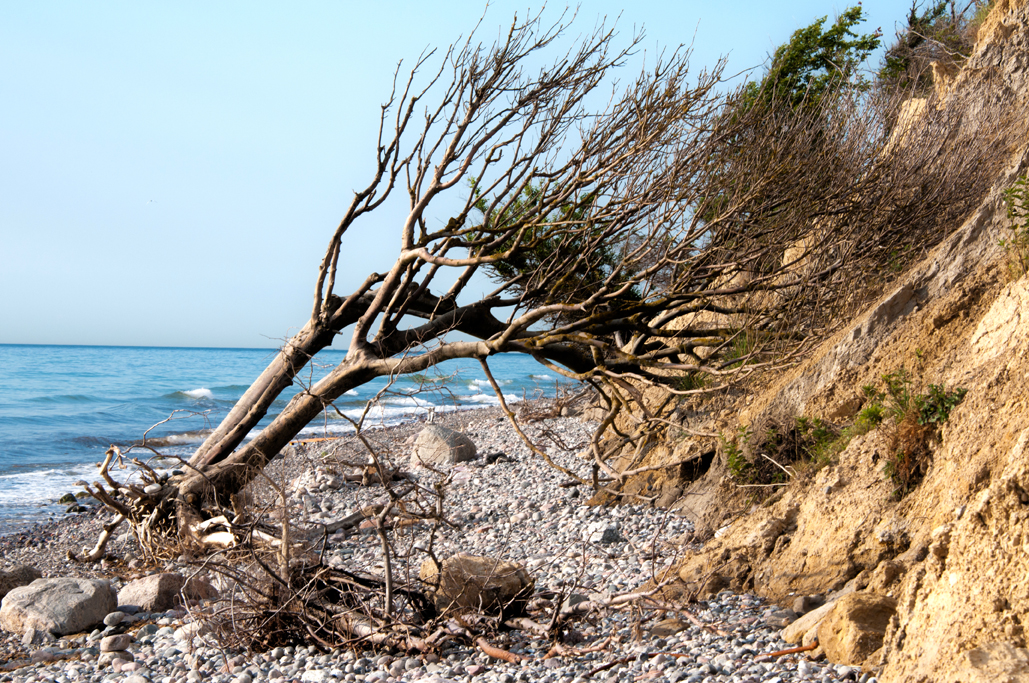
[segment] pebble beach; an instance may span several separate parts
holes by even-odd
[[[562,652],[553,652],[554,642],[531,631],[509,629],[492,636],[492,644],[522,658],[517,664],[492,658],[471,642],[452,644],[437,652],[415,653],[361,647],[324,651],[302,642],[262,652],[228,650],[212,633],[205,633],[202,609],[179,609],[156,614],[114,612],[95,630],[40,645],[24,644],[19,634],[4,633],[0,648],[0,683],[103,681],[134,683],[295,681],[391,683],[395,681],[510,683],[516,681],[558,683],[636,681],[766,683],[851,680],[872,683],[875,679],[853,668],[808,660],[803,653],[765,656],[792,647],[780,639],[780,630],[796,616],[751,594],[720,593],[711,600],[652,609],[629,603],[616,607],[601,606],[616,596],[643,590],[692,547],[692,527],[686,516],[645,505],[586,506],[589,493],[527,449],[499,409],[487,408],[437,416],[435,421],[465,434],[477,445],[478,459],[449,469],[445,513],[450,524],[441,526],[433,547],[440,558],[463,552],[519,563],[531,573],[537,594],[558,594],[597,605],[578,618]],[[353,436],[298,444],[269,467],[269,476],[284,483],[299,524],[327,524],[383,500],[383,487],[340,479],[340,463],[359,459],[364,448]],[[65,555],[92,544],[109,514],[96,508],[0,538],[4,567],[21,563],[35,565],[45,577],[78,576],[109,579],[116,589],[142,572],[129,534],[121,534],[109,546],[110,559],[91,564],[72,563]],[[579,456],[589,443],[592,425],[575,417],[555,417],[525,422],[526,434],[558,464],[587,478],[591,467]],[[384,561],[379,538],[368,529],[333,533],[326,541],[322,561],[351,571],[382,575]],[[374,445],[395,467],[403,467],[421,423],[413,422],[367,433]],[[394,559],[394,572],[405,579],[416,577],[423,556],[416,552],[418,529],[410,529],[411,543],[394,545],[415,549]],[[129,634],[131,660],[106,661],[99,644],[111,634]],[[411,468],[411,476],[423,483],[440,474]],[[160,570],[191,571],[189,564],[171,562]],[[221,585],[223,599],[232,590]]]

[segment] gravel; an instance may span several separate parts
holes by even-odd
[[[634,681],[769,683],[791,681],[876,681],[858,670],[808,660],[800,653],[762,662],[759,655],[791,647],[780,639],[781,612],[754,595],[724,592],[705,602],[688,606],[689,614],[633,609],[595,609],[577,622],[565,645],[577,653],[543,659],[553,643],[529,633],[511,629],[492,638],[492,644],[528,658],[518,665],[492,659],[470,644],[428,654],[337,650],[329,652],[298,645],[259,653],[227,652],[183,612],[110,616],[103,629],[36,647],[22,646],[19,635],[5,634],[0,643],[0,683],[103,681],[137,683],[208,681],[215,683],[293,682],[384,682],[568,683]],[[558,591],[568,602],[597,601],[640,589],[689,549],[691,523],[681,516],[644,505],[601,507],[583,505],[587,492],[566,484],[571,479],[530,452],[497,409],[484,409],[438,416],[436,421],[463,431],[478,445],[479,460],[450,468],[446,492],[446,519],[433,545],[439,558],[463,551],[523,563],[536,580],[536,591]],[[291,492],[292,514],[312,524],[331,522],[384,499],[382,487],[343,481],[344,462],[364,461],[368,455],[353,438],[296,445],[289,459],[274,461],[268,472]],[[105,514],[93,510],[0,539],[5,563],[35,563],[47,576],[68,575],[105,576],[118,586],[131,577],[132,545],[125,536],[110,546],[117,559],[91,565],[70,564],[63,553],[94,542]],[[577,456],[588,446],[592,426],[572,417],[526,422],[525,431],[559,465],[589,479],[590,465]],[[378,537],[365,530],[330,535],[324,557],[329,564],[381,575],[383,561]],[[380,456],[395,465],[404,464],[419,423],[369,433]],[[424,539],[424,526],[398,531],[394,545],[405,548],[393,562],[399,577],[414,577],[425,555],[416,545]],[[116,630],[134,634],[126,659],[99,667],[101,639]],[[430,486],[439,475],[423,470],[415,472],[419,484]],[[255,491],[258,501],[268,492]]]

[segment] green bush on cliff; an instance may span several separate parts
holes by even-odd
[[[992,1],[974,0],[960,8],[954,0],[935,0],[921,6],[913,0],[907,19],[907,24],[898,32],[895,41],[886,49],[878,75],[881,82],[913,91],[916,96],[926,96],[933,87],[933,65],[944,71],[951,71],[961,65],[973,49],[978,28],[992,7]]]
[[[859,68],[871,53],[881,45],[880,31],[860,35],[853,30],[864,21],[863,8],[859,5],[845,9],[828,29],[824,28],[828,17],[822,17],[806,27],[794,32],[789,41],[775,51],[768,70],[760,83],[750,82],[740,105],[747,108],[759,102],[770,105],[777,101],[787,101],[793,109],[816,109],[822,102],[823,98],[834,95],[844,89],[865,89],[868,85],[867,80],[859,74]]]
[[[924,393],[918,392],[911,374],[903,366],[894,372],[882,376],[884,392],[868,386],[863,389],[870,401],[861,414],[874,415],[887,425],[888,455],[882,472],[894,485],[893,496],[899,499],[915,488],[927,472],[931,459],[931,445],[937,436],[939,426],[947,421],[953,408],[960,404],[967,392],[964,388],[949,390],[943,385],[930,384]]]
[[[1008,209],[1008,216],[1012,222],[1010,227],[1012,234],[1010,239],[1001,240],[1000,244],[1006,249],[1011,258],[1009,265],[1009,269],[1013,278],[1017,279],[1029,272],[1029,187],[1027,187],[1027,177],[1023,174],[1004,194]]]

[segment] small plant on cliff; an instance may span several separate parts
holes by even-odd
[[[702,373],[696,372],[686,372],[680,378],[676,384],[675,389],[682,392],[696,391],[702,389],[708,385],[708,377]]]
[[[785,469],[801,464],[805,470],[810,467],[818,469],[831,463],[836,455],[845,447],[845,442],[840,446],[844,433],[835,426],[817,417],[799,416],[790,424],[770,426],[765,432],[763,440],[759,447],[773,467],[763,478],[773,482],[782,480],[774,478]]]
[[[867,401],[866,405],[858,413],[854,426],[862,430],[858,433],[862,434],[866,433],[879,426],[887,416],[886,410],[883,404],[884,395],[871,385],[866,385],[862,387],[862,391]]]
[[[912,1],[906,26],[899,30],[894,43],[887,47],[878,75],[880,81],[914,91],[915,96],[926,96],[933,87],[934,67],[941,72],[950,72],[959,67],[970,54],[974,46],[978,29],[993,3],[980,0],[973,0],[962,7],[954,0],[935,0],[922,5]]]
[[[903,366],[896,371],[882,376],[885,392],[869,387],[863,389],[871,402],[858,417],[869,422],[890,418],[888,431],[889,455],[883,470],[894,486],[893,496],[899,499],[915,488],[927,472],[931,459],[931,444],[937,436],[939,426],[947,421],[951,412],[964,398],[968,389],[960,388],[948,391],[944,385],[929,384],[926,393],[919,393],[909,372]]]
[[[1029,187],[1027,187],[1027,177],[1023,174],[1004,194],[1008,209],[1008,215],[1012,222],[1011,226],[1012,238],[999,241],[1001,246],[1005,248],[1010,257],[1009,269],[1013,279],[1017,279],[1029,272]]]
[[[727,437],[723,434],[719,435],[726,458],[727,467],[732,478],[738,481],[749,481],[749,471],[753,465],[744,457],[743,448],[749,441],[752,434],[748,426],[740,426],[732,437]]]

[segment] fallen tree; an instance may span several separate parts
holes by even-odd
[[[762,369],[790,364],[832,330],[839,313],[884,275],[883,264],[900,247],[928,248],[981,193],[996,141],[989,126],[977,130],[957,165],[947,151],[955,147],[949,110],[931,103],[898,143],[892,124],[896,97],[840,88],[801,108],[774,96],[739,108],[739,92],[724,93],[721,64],[693,72],[688,48],[660,54],[633,80],[602,93],[610,73],[633,57],[642,36],[618,50],[613,31],[601,25],[542,67],[546,52],[556,50],[569,25],[546,25],[537,17],[515,23],[490,46],[477,42],[476,34],[440,54],[438,66],[421,79],[438,55],[425,54],[406,78],[396,75],[391,96],[382,108],[372,179],[354,197],[328,244],[317,272],[311,315],[188,462],[185,475],[140,488],[105,480],[93,492],[154,548],[199,547],[210,520],[231,513],[232,501],[301,430],[347,391],[378,377],[396,378],[457,358],[478,358],[490,379],[489,358],[496,353],[526,353],[563,376],[593,384],[608,409],[593,444],[594,486],[628,475],[610,464],[611,455],[653,426],[639,387],[659,384],[675,395],[713,392]],[[348,231],[397,201],[406,201],[395,262],[385,273],[371,273],[350,293],[337,292],[341,272],[355,268],[345,257]],[[351,327],[345,358],[319,381],[302,389],[255,438],[245,438],[318,352]],[[633,403],[645,426],[630,432],[616,430],[616,417]],[[483,274],[493,282],[492,290],[479,295]],[[102,541],[86,557],[103,555]]]

